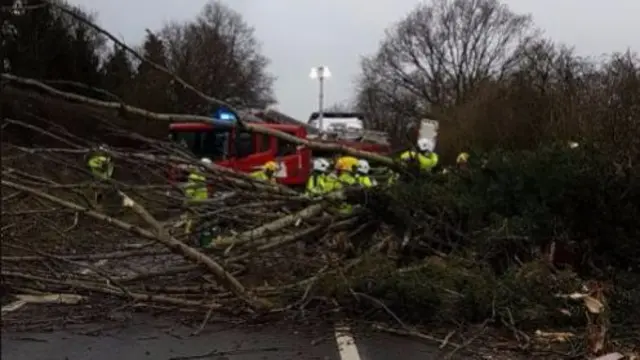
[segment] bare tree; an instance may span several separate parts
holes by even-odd
[[[165,43],[168,57],[167,62],[168,67],[197,87],[218,98],[224,99],[233,103],[260,107],[275,103],[272,87],[274,79],[267,71],[268,59],[260,53],[260,45],[254,35],[254,30],[242,19],[241,15],[215,0],[207,4],[195,21],[169,24],[159,33]],[[177,86],[175,90],[176,102],[181,107],[176,110],[200,113],[208,111],[205,104]]]
[[[609,60],[601,66],[598,72],[592,72],[587,80],[582,103],[585,112],[589,118],[581,124],[582,131],[591,138],[599,138],[600,142],[608,146],[616,159],[627,158],[629,168],[633,165],[637,168],[640,161],[640,59],[637,54],[627,51],[623,53],[616,53],[611,55]]]
[[[388,33],[386,38],[375,56],[363,60],[358,101],[361,108],[371,111],[384,111],[397,117],[412,118],[423,116],[436,109],[463,102],[468,93],[486,79],[499,78],[517,65],[521,48],[536,34],[529,16],[516,14],[497,0],[434,0],[429,3],[420,5]]]
[[[352,105],[347,102],[342,101],[344,102],[337,102],[328,106],[324,108],[324,112],[339,112],[346,113],[353,112],[354,110]]]

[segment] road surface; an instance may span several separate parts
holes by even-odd
[[[105,324],[84,325],[76,328],[46,333],[18,333],[3,329],[1,351],[3,360],[184,360],[199,359],[232,360],[309,359],[332,360],[384,360],[389,359],[418,360],[442,359],[445,353],[431,344],[425,344],[412,339],[383,334],[344,333],[329,325],[306,326],[296,325],[274,325],[258,327],[219,325],[211,325],[196,336],[190,336],[194,329],[179,325],[174,321],[138,314],[132,318],[117,323],[117,328],[104,330]],[[137,259],[135,265],[147,271],[164,267],[169,263],[184,261],[178,255],[169,255]],[[127,265],[127,258],[97,262],[92,265],[119,276],[127,276],[133,274]],[[31,318],[29,309],[33,306],[18,302],[3,305],[3,315],[12,313]],[[74,312],[60,317],[69,318],[82,315],[84,311],[79,309]],[[90,270],[79,267],[78,272],[85,274]]]
[[[86,325],[76,328],[48,333],[14,333],[2,331],[2,360],[172,360],[286,360],[290,359],[345,360],[419,360],[442,359],[445,353],[430,344],[425,344],[411,339],[382,334],[359,334],[345,335],[328,325],[309,326],[291,325],[267,325],[256,327],[225,325],[211,325],[196,336],[189,336],[194,330],[168,321],[141,317],[127,326],[109,329],[107,325]]]

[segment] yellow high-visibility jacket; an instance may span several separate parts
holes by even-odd
[[[333,190],[341,189],[346,186],[349,186],[357,184],[357,180],[351,173],[347,172],[342,172],[337,176],[333,186]],[[350,215],[353,211],[353,206],[345,202],[341,204],[337,210],[344,215]]]
[[[257,170],[259,171],[252,172],[250,175],[252,178],[263,181],[274,183],[276,183],[276,179],[274,175],[270,177],[266,174],[266,172],[262,170]]]
[[[325,193],[331,191],[332,187],[328,178],[326,174],[316,172],[312,173],[307,182],[306,187],[306,191],[308,194],[317,195]]]
[[[357,183],[363,187],[368,188],[377,185],[375,180],[371,179],[369,176],[365,175],[356,175]]]
[[[95,154],[88,159],[88,165],[94,175],[101,178],[106,179],[110,178],[113,174],[114,168],[111,158],[103,154]]]
[[[437,165],[439,158],[437,154],[432,152],[427,155],[414,151],[406,151],[401,154],[400,159],[404,161],[408,161],[417,160],[418,164],[421,171],[429,171]]]
[[[194,172],[188,175],[188,180],[185,187],[185,195],[191,200],[196,200],[194,201],[202,200],[206,200],[208,197],[208,191],[205,177],[198,173]]]
[[[351,173],[347,172],[342,172],[342,173],[338,175],[338,181],[343,185],[347,185],[347,186],[356,184],[357,180]]]
[[[341,183],[339,182],[338,177],[335,173],[331,173],[326,175],[325,176],[325,190],[326,192],[330,192],[338,189],[341,187]]]

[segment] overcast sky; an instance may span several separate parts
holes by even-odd
[[[278,109],[296,118],[306,120],[311,112],[317,109],[318,83],[307,78],[311,66],[327,65],[334,76],[326,82],[325,105],[348,100],[352,97],[354,80],[359,73],[359,56],[374,53],[386,28],[399,20],[421,1],[413,0],[223,0],[226,4],[242,14],[247,22],[256,28],[256,35],[263,45],[263,53],[272,60],[270,71],[278,78],[275,87],[279,103]],[[554,39],[574,46],[581,55],[599,55],[628,48],[640,52],[640,23],[636,20],[640,11],[640,0],[504,0],[514,11],[532,14],[537,25]],[[98,13],[99,23],[130,44],[138,44],[143,37],[145,28],[158,29],[168,20],[187,20],[195,16],[207,0],[71,0],[71,2]]]

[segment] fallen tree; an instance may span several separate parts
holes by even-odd
[[[600,352],[612,335],[609,321],[632,328],[637,321],[637,287],[631,286],[638,275],[637,253],[631,236],[623,239],[620,228],[630,235],[636,228],[638,181],[633,172],[625,172],[592,155],[594,149],[543,148],[534,153],[498,153],[475,157],[468,172],[450,172],[374,190],[353,189],[313,199],[285,187],[268,184],[217,166],[206,168],[206,176],[215,184],[217,196],[198,204],[184,201],[180,192],[163,174],[174,162],[196,164],[198,160],[171,144],[121,130],[119,135],[146,142],[146,150],[113,147],[110,151],[118,166],[113,182],[95,181],[85,167],[85,157],[96,144],[56,125],[52,117],[60,111],[80,118],[112,123],[119,114],[43,95],[23,96],[29,90],[21,89],[2,99],[16,119],[4,119],[2,124],[50,138],[49,147],[25,147],[4,137],[2,145],[2,275],[4,288],[25,304],[53,298],[80,306],[94,306],[116,298],[133,309],[172,309],[189,316],[215,312],[256,317],[322,314],[339,308],[339,316],[359,317],[365,315],[386,323],[390,320],[392,328],[376,325],[378,329],[427,338],[414,327],[427,324],[479,323],[509,329],[522,346],[537,349],[541,343],[558,342],[559,328],[606,329],[589,351]],[[199,247],[195,238],[184,235],[182,215],[187,211],[197,217],[200,230],[215,230],[211,247]],[[21,315],[7,310],[4,325],[30,326]],[[346,200],[357,206],[353,214],[347,217],[332,210]],[[94,191],[107,193],[106,203],[97,208],[90,200]],[[33,116],[52,120],[48,129],[28,123]],[[555,176],[549,179],[538,171],[553,165]],[[617,203],[603,202],[600,197],[619,199]],[[597,181],[590,180],[593,172],[601,174]],[[619,237],[614,247],[608,239]],[[597,222],[608,211],[606,221]],[[574,330],[570,337],[583,336]]]
[[[563,350],[568,354],[604,352],[614,339],[638,332],[639,317],[637,226],[640,181],[634,168],[610,166],[587,146],[572,152],[563,148],[544,146],[533,152],[501,152],[473,155],[470,171],[440,174],[373,190],[351,189],[319,198],[309,198],[283,186],[274,186],[214,165],[205,170],[218,195],[198,204],[185,202],[180,190],[166,179],[166,170],[176,162],[196,165],[197,159],[171,144],[126,126],[143,121],[209,121],[204,117],[182,114],[157,114],[125,104],[98,100],[59,90],[40,81],[3,73],[2,101],[2,282],[9,299],[29,303],[57,300],[66,312],[81,307],[88,318],[103,316],[106,309],[140,309],[172,311],[207,324],[214,312],[247,319],[317,316],[377,320],[376,329],[433,340],[437,338],[418,331],[423,324],[458,327],[437,340],[458,350],[485,335],[488,326],[504,329],[520,342],[503,348],[542,351],[552,342],[574,345],[573,338],[584,338],[586,346]],[[119,167],[112,182],[95,181],[86,168],[85,157],[106,132],[113,140],[110,152]],[[250,123],[241,123],[250,129],[316,149],[346,153],[389,166],[396,166],[391,159],[347,148],[300,139]],[[198,247],[196,239],[183,233],[183,214],[188,212],[198,219],[199,229],[214,233],[212,247]],[[28,318],[3,307],[3,326],[39,327],[58,314]],[[357,207],[353,215],[343,216],[333,210],[346,200]],[[78,132],[86,122],[103,126],[90,136]],[[90,199],[96,190],[106,194],[106,203],[97,208]],[[464,339],[462,328],[479,324],[479,333]]]

